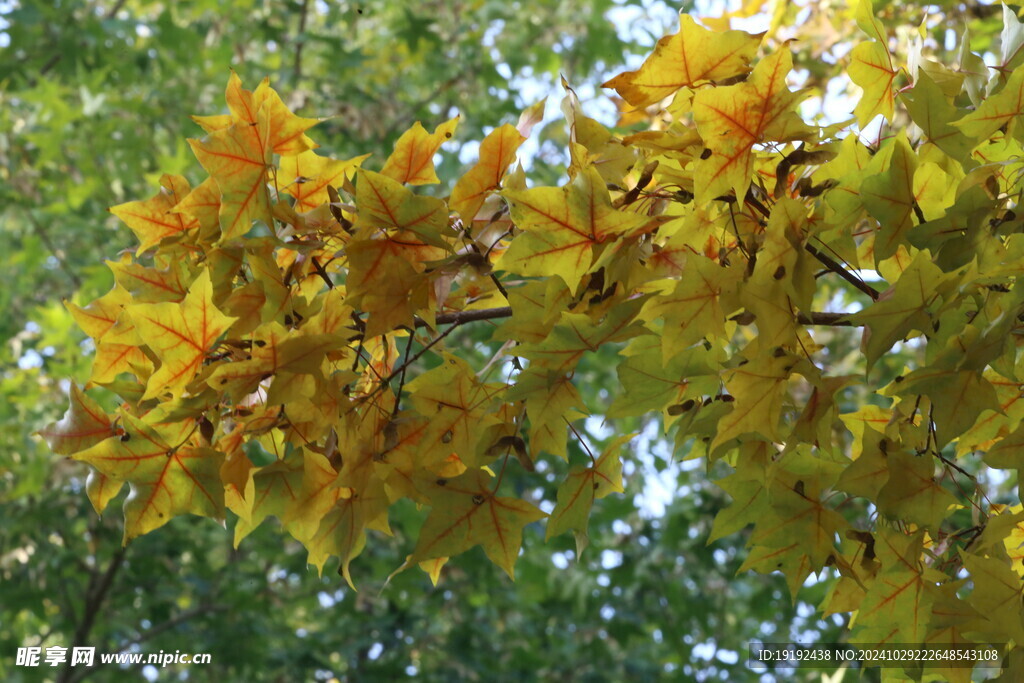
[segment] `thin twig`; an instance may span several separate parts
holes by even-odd
[[[597,461],[594,455],[589,447],[586,443],[581,435],[568,419],[563,416],[563,420],[576,437],[582,447],[590,458],[593,466],[596,467]]]
[[[76,290],[81,288],[83,282],[70,266],[64,257],[62,253],[51,239],[48,233],[44,227],[29,210],[25,210],[24,213],[32,227],[33,231],[40,240],[52,254],[60,267],[70,279]]]
[[[399,379],[399,384],[395,396],[395,405],[391,416],[394,417],[398,414],[400,407],[401,394],[406,380],[406,370],[409,364],[409,360],[412,346],[415,338],[415,330],[409,330],[409,336],[404,355],[405,361],[401,367],[401,371]]]
[[[297,84],[302,76],[302,55],[304,44],[303,34],[305,30],[308,12],[308,8],[309,0],[303,0],[300,11],[298,27],[298,36],[295,45],[295,51],[293,71],[293,83]]]
[[[91,581],[86,593],[82,616],[74,635],[71,648],[84,646],[88,639],[89,635],[116,575],[122,564],[125,556],[125,548],[121,547],[115,552],[102,576],[95,581]],[[73,671],[69,657],[58,677],[58,683],[70,683],[73,679]]]
[[[328,273],[326,271],[323,265],[320,264],[316,257],[311,257],[311,262],[315,271],[327,285],[329,289],[334,289],[334,284]]]
[[[118,12],[123,8],[127,1],[128,0],[117,0],[117,2],[109,9],[104,18],[105,20],[109,20],[115,18]]]
[[[838,275],[862,292],[868,295],[873,301],[877,301],[880,296],[879,292],[849,271],[842,267],[843,266],[809,244],[805,244],[805,250],[813,256],[830,270]]]

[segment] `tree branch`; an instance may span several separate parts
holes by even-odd
[[[511,317],[512,311],[511,306],[507,306],[489,309],[483,309],[464,311],[458,311],[438,314],[435,319],[435,325],[441,325],[453,323],[459,325],[470,322]],[[415,323],[415,327],[420,327],[429,326],[428,322],[417,317]]]
[[[104,17],[105,20],[109,20],[115,18],[118,12],[123,8],[127,1],[128,0],[118,0],[114,5],[113,4],[107,12]]]
[[[82,281],[70,266],[64,257],[61,252],[50,238],[45,228],[36,218],[31,211],[26,209],[24,213],[35,234],[51,253],[58,264],[71,281],[76,290],[81,288]]]
[[[297,85],[302,76],[302,54],[305,40],[303,36],[306,26],[309,0],[303,0],[300,11],[295,49],[293,72],[293,83]]]
[[[97,582],[91,582],[87,590],[82,619],[75,633],[71,649],[83,646],[86,642],[104,601],[123,562],[125,555],[125,547],[120,547],[111,559],[102,577]],[[59,683],[71,683],[74,679],[70,656],[69,656],[57,679]]]
[[[205,603],[197,607],[183,612],[141,633],[134,638],[126,642],[117,650],[118,654],[127,652],[132,647],[148,640],[182,623],[202,614],[226,610],[226,606],[214,605]],[[66,683],[78,683],[97,670],[92,667],[83,667],[73,676],[68,679]]]
[[[460,325],[471,322],[511,317],[512,311],[510,306],[496,308],[449,312],[438,314],[435,319],[435,325],[450,324]],[[808,314],[798,314],[798,323],[805,325],[828,326],[858,326],[849,319],[850,313],[830,312],[812,312]],[[421,327],[428,326],[428,322],[416,317],[415,327]],[[748,321],[745,316],[737,320],[742,324],[749,324],[754,321],[752,317]]]
[[[870,297],[873,301],[877,301],[880,295],[878,291],[856,276],[830,257],[809,244],[804,244],[805,250],[817,259],[830,270]],[[770,219],[771,211],[755,197],[752,191],[748,190],[744,203],[753,207],[766,219]],[[735,201],[734,196],[717,197],[717,199],[730,202],[730,212]],[[737,238],[742,248],[742,243],[737,232]],[[735,219],[732,220],[735,226]]]
[[[878,300],[880,293],[872,287],[862,280],[858,278],[840,264],[825,254],[821,252],[809,244],[805,244],[805,250],[813,256],[829,270],[835,273],[841,277],[859,290],[866,294],[874,301]]]
[[[126,642],[119,648],[118,653],[122,653],[127,651],[133,646],[149,640],[158,635],[173,628],[178,625],[187,621],[199,615],[221,611],[225,611],[227,607],[220,605],[214,605],[205,603],[195,608],[181,612],[175,616],[142,632],[134,638]]]
[[[798,322],[804,325],[827,326],[859,326],[848,319],[853,314],[830,312],[812,312],[809,314],[798,313]]]

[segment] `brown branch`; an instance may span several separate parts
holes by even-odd
[[[297,85],[302,76],[302,54],[305,40],[302,35],[306,27],[309,0],[303,0],[301,7],[297,32],[298,36],[295,45],[295,51],[293,71],[293,82]]]
[[[859,290],[868,295],[873,301],[877,301],[880,295],[878,291],[856,276],[830,257],[815,248],[809,244],[805,244],[805,250],[813,256],[827,268],[841,277]]]
[[[198,607],[182,612],[175,616],[141,633],[134,638],[126,642],[118,649],[118,653],[124,653],[133,646],[151,639],[159,634],[171,629],[180,624],[202,614],[221,611],[225,611],[228,607],[219,605],[213,605],[208,603],[204,603]]]
[[[90,581],[90,585],[86,592],[85,602],[82,619],[77,628],[72,642],[71,651],[85,644],[102,606],[125,557],[125,548],[121,547],[115,553],[102,576],[98,580]],[[71,683],[74,679],[70,656],[58,676],[58,683]]]
[[[183,612],[141,633],[134,638],[126,642],[117,650],[118,654],[127,652],[133,646],[146,641],[182,623],[202,614],[210,612],[225,611],[226,607],[205,603],[201,606]],[[75,675],[67,679],[67,683],[78,683],[97,670],[93,667],[80,667]]]
[[[510,306],[496,308],[459,311],[438,314],[435,319],[435,325],[450,324],[460,325],[471,322],[511,317],[512,311]],[[849,320],[851,313],[830,312],[812,312],[808,314],[798,313],[798,323],[805,325],[830,326],[858,326],[853,322]],[[415,324],[416,328],[428,326],[427,322],[417,317]],[[750,324],[753,320],[752,316],[748,321],[745,316],[736,320],[742,324]]]
[[[104,18],[106,20],[114,19],[119,11],[123,8],[127,1],[128,0],[117,0],[117,2],[109,9]]]
[[[878,291],[856,276],[830,257],[809,244],[805,244],[805,250],[813,256],[830,270],[838,275],[858,289],[869,296],[873,301],[877,301],[880,295]],[[744,203],[753,207],[766,219],[770,218],[771,210],[758,200],[754,195],[749,189],[744,199]],[[735,201],[735,196],[723,196],[715,199],[730,202],[730,212]],[[737,240],[740,237],[737,231]],[[736,220],[733,218],[734,226]],[[742,248],[742,241],[739,242]]]
[[[44,227],[29,210],[25,210],[24,213],[35,234],[51,253],[60,267],[70,279],[76,290],[81,288],[82,284],[81,280],[68,263],[49,235]]]
[[[860,326],[848,319],[853,314],[830,312],[812,312],[808,314],[798,313],[798,323],[805,325],[828,326]]]
[[[511,306],[507,306],[489,309],[483,309],[464,311],[458,311],[438,314],[435,318],[435,325],[453,324],[458,325],[483,320],[497,319],[511,317],[512,311]],[[429,326],[428,322],[417,317],[415,321],[415,327],[420,327]]]
[[[334,284],[328,273],[326,271],[323,265],[321,265],[315,256],[311,258],[311,262],[315,270],[316,274],[320,276],[327,285],[329,289],[334,289]]]
[[[456,323],[441,333],[435,338],[426,344],[415,354],[411,358],[407,357],[400,368],[395,369],[387,378],[382,378],[380,386],[388,385],[393,379],[401,374],[403,377],[407,367],[416,361],[434,346],[445,338],[456,329],[461,323]]]
[[[401,403],[401,395],[406,379],[406,371],[408,367],[411,353],[411,349],[416,335],[415,330],[409,330],[409,336],[404,355],[405,361],[402,366],[399,381],[398,388],[395,393],[396,399],[394,408],[392,412],[392,418],[396,417],[399,411]]]

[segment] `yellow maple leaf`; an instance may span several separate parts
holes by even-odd
[[[190,287],[184,300],[180,303],[137,304],[129,307],[129,312],[141,337],[160,361],[161,365],[149,379],[144,398],[153,398],[169,391],[174,397],[180,397],[186,386],[197,374],[207,353],[215,342],[228,328],[235,319],[222,314],[213,303],[209,271],[203,270]]]
[[[162,526],[176,515],[189,513],[220,519],[224,513],[223,496],[224,488],[219,475],[223,454],[198,444],[193,422],[189,420],[171,424],[153,423],[122,410],[120,417],[125,434],[109,438],[72,457],[93,466],[105,476],[129,483],[131,491],[124,505],[125,519],[124,542]]]
[[[684,87],[690,87],[711,81],[721,80],[749,72],[749,65],[755,55],[764,34],[749,34],[743,31],[731,30],[719,33],[701,27],[688,14],[680,14],[680,32],[661,38],[639,70],[621,73],[601,86],[608,88],[614,88],[622,98],[636,107],[643,107],[662,100]]]
[[[439,179],[434,168],[433,158],[443,143],[452,138],[460,117],[456,116],[448,121],[438,125],[433,133],[428,133],[418,121],[397,140],[394,151],[385,163],[381,173],[403,184],[416,185],[438,183]]]
[[[871,0],[860,0],[855,11],[855,19],[862,30],[870,36],[873,40],[856,44],[850,54],[850,61],[848,72],[850,79],[864,90],[864,94],[860,99],[854,110],[859,126],[864,127],[878,114],[882,114],[888,121],[892,121],[894,113],[895,97],[893,86],[898,71],[886,46],[887,37],[883,26],[874,15]]]
[[[615,438],[592,463],[590,467],[585,468],[575,467],[558,489],[556,506],[551,512],[546,528],[546,540],[572,529],[577,538],[577,557],[587,544],[587,531],[590,513],[594,500],[602,498],[613,492],[623,493],[622,476],[622,464],[619,452],[636,434],[627,434]]]
[[[61,420],[48,425],[36,433],[44,438],[52,451],[57,454],[68,455],[81,451],[113,435],[113,427],[110,419],[100,406],[75,383],[71,383],[69,393],[69,406]]]
[[[518,498],[498,497],[491,490],[493,483],[489,475],[482,470],[471,470],[457,478],[438,481],[430,492],[431,512],[421,530],[416,548],[406,564],[410,565],[442,557],[450,557],[461,553],[476,545],[482,545],[488,557],[514,579],[514,565],[522,544],[522,529],[526,525],[547,515],[531,504]]]
[[[208,177],[179,202],[170,212],[175,213],[181,213],[198,221],[203,230],[204,234],[214,234],[219,225],[220,199],[220,190],[214,177]]]
[[[270,150],[266,137],[267,127],[265,122],[255,125],[243,122],[237,122],[226,128],[215,131],[202,140],[189,139],[189,143],[200,163],[216,182],[220,190],[219,220],[223,241],[230,241],[242,236],[249,231],[254,220],[260,220],[269,226],[273,225],[266,182],[266,171],[270,164]]]
[[[458,180],[453,189],[450,201],[451,208],[459,213],[466,222],[472,221],[483,204],[488,193],[499,188],[502,180],[509,166],[515,159],[517,150],[526,139],[512,124],[506,124],[491,132],[480,145],[479,160],[469,171]]]
[[[159,193],[147,200],[129,202],[110,207],[109,211],[122,220],[136,234],[140,242],[137,252],[139,254],[158,244],[165,238],[181,234],[199,225],[197,219],[171,210],[191,192],[188,182],[183,176],[166,174],[161,177],[160,183],[163,188]]]
[[[362,155],[346,160],[337,160],[318,155],[311,149],[300,154],[281,158],[276,175],[278,180],[282,185],[282,190],[295,198],[294,210],[301,212],[313,210],[330,201],[328,186],[339,187],[346,179],[351,177],[355,171],[369,155]]]
[[[319,119],[298,117],[289,110],[269,83],[269,78],[264,78],[254,92],[245,89],[233,69],[224,95],[231,115],[197,116],[192,117],[206,132],[210,133],[227,128],[236,122],[251,126],[259,124],[261,110],[265,112],[264,121],[267,151],[284,156],[294,155],[319,147],[304,132],[318,123]]]
[[[524,233],[516,238],[495,266],[524,275],[547,276],[556,272],[574,292],[578,288],[581,279],[593,266],[595,248],[613,248],[615,240],[637,236],[657,226],[657,221],[649,217],[614,209],[606,185],[597,169],[592,165],[576,175],[569,185],[562,188],[544,187],[518,191],[507,190],[502,194],[510,201],[513,220]]]
[[[1008,132],[1012,133],[1011,127],[1024,112],[1024,65],[1015,69],[1002,89],[996,94],[985,99],[977,109],[952,124],[969,137],[978,140],[987,138],[1004,126],[1008,126]]]
[[[448,231],[448,208],[442,200],[433,197],[416,195],[400,183],[385,175],[362,169],[358,174],[357,193],[358,212],[357,229],[365,226],[387,229],[392,228],[411,232],[425,243],[447,249],[448,245],[441,236]]]
[[[745,197],[753,173],[755,145],[767,142],[780,142],[811,139],[816,130],[805,124],[794,109],[803,96],[803,92],[791,92],[786,85],[786,77],[792,68],[792,57],[788,49],[782,49],[759,62],[748,81],[731,86],[704,89],[695,94],[693,105],[694,117],[698,130],[712,154],[698,162],[694,175],[694,193],[698,202],[707,201],[733,190],[738,199]]]

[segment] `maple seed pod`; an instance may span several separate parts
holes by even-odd
[[[214,434],[214,425],[204,415],[200,421],[199,426],[201,435],[206,442],[210,444],[213,440]]]
[[[671,416],[676,416],[684,413],[692,409],[695,403],[692,399],[690,399],[681,404],[670,405],[667,409],[667,413]]]

